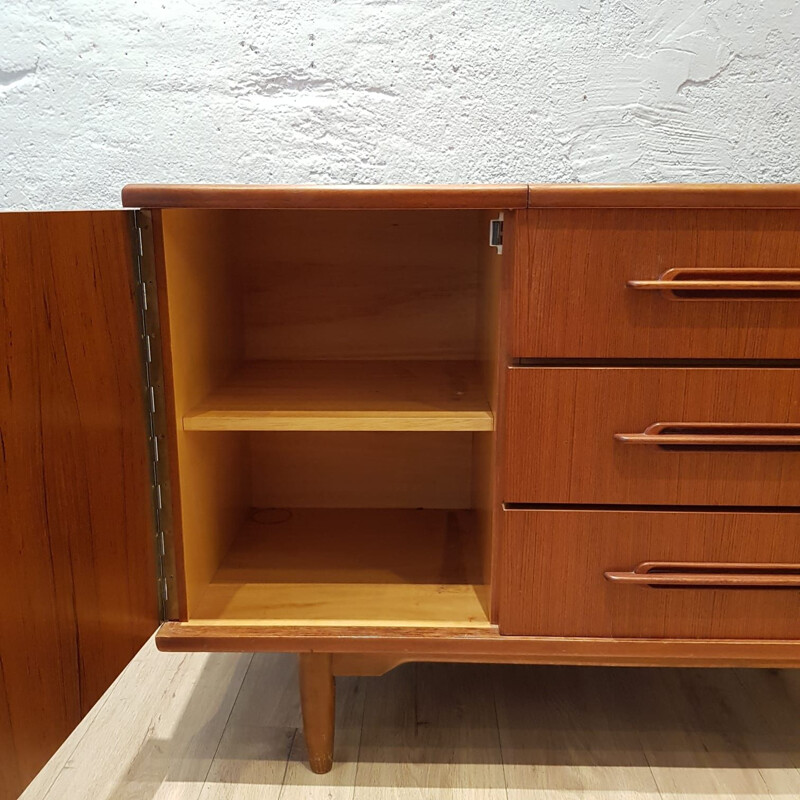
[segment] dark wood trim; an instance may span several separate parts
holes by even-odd
[[[403,654],[405,661],[434,661],[639,666],[717,666],[800,667],[800,640],[727,640],[572,638],[499,635],[497,628],[467,629],[228,626],[207,626],[165,622],[156,636],[157,649],[167,652],[318,652],[364,654]]]
[[[662,184],[596,185],[588,184],[542,185],[530,184],[528,207],[535,208],[623,207],[660,208],[752,208],[791,209],[800,207],[800,184]]]
[[[527,207],[528,185],[435,185],[361,186],[225,185],[181,185],[133,184],[122,189],[122,204],[127,207],[169,208],[174,207],[198,208],[279,209],[332,209],[345,210],[368,209],[510,209]]]

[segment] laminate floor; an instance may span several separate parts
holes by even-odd
[[[771,670],[691,670],[425,664],[405,665],[381,678],[338,678],[336,765],[328,775],[316,776],[306,768],[296,683],[296,658],[282,655],[160,654],[150,641],[23,794],[24,800],[162,800],[298,800],[385,800],[391,798],[552,800],[646,798],[701,800],[705,798],[800,798],[800,672]]]

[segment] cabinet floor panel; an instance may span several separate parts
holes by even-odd
[[[493,429],[493,419],[476,363],[464,361],[248,361],[201,404],[183,417],[184,430],[205,431],[313,430],[320,431],[415,431],[485,431]]]
[[[188,621],[195,624],[334,625],[465,627],[489,626],[480,557],[480,541],[473,511],[394,509],[255,509],[240,531],[210,584],[206,587]]]

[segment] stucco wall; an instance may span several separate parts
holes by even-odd
[[[0,208],[118,207],[120,187],[127,182],[489,182],[800,181],[800,3],[795,0],[304,0],[50,0],[2,0],[0,7]]]

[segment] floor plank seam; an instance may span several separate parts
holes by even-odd
[[[89,720],[83,727],[82,733],[75,743],[70,749],[69,753],[64,759],[61,767],[56,771],[47,787],[41,795],[41,800],[48,800],[52,790],[64,770],[78,749],[80,745],[90,730],[93,720]],[[101,696],[96,705],[91,708],[87,717],[91,715],[94,717],[100,714],[111,696],[121,682],[121,678],[124,673],[121,673],[113,682],[106,692]],[[151,638],[142,649],[148,646],[152,640],[152,636]],[[29,786],[23,790],[23,794],[28,791]]]
[[[33,795],[29,791],[36,778],[23,792],[22,797],[29,797],[33,800],[48,800],[55,787],[59,784],[64,775],[70,770],[83,742],[91,732],[107,705],[111,705],[111,701],[117,691],[123,691],[124,677],[133,673],[140,665],[140,661],[145,661],[151,652],[155,652],[154,634],[142,647],[123,671],[114,681],[98,701],[96,705],[92,707],[76,729],[82,729],[80,737],[70,751],[68,756],[64,758],[44,792]],[[190,654],[182,654],[181,665],[190,658]],[[59,751],[51,758],[55,759]]]
[[[646,763],[653,783],[653,785],[658,793],[659,798],[663,798],[665,797],[651,763],[645,746],[640,733],[637,733],[637,739],[639,746],[639,748]]]
[[[294,728],[291,740],[288,745],[287,751],[287,755],[285,760],[284,769],[281,779],[280,790],[278,796],[278,800],[284,797],[286,788],[286,781],[295,744],[299,732],[299,728]]]
[[[499,714],[497,704],[497,693],[496,689],[497,671],[495,668],[492,672],[491,689],[497,736],[498,751],[500,756],[501,766],[503,776],[504,790],[506,800],[509,800],[509,795],[508,782],[506,770],[505,757],[503,749],[502,734],[499,719]]]
[[[356,768],[354,773],[351,800],[355,800],[358,787],[359,770],[361,765],[361,753],[363,738],[364,722],[366,715],[368,696],[369,682],[363,678],[359,678],[359,683],[364,684],[364,700],[362,706],[361,720],[359,728],[359,738],[356,756]]]
[[[227,730],[232,714],[240,695],[248,674],[252,666],[254,655],[250,654],[247,667],[244,671],[243,676],[226,718],[225,724],[221,727],[218,741],[216,747],[212,756],[209,760],[205,775],[198,794],[198,798],[201,798],[208,782],[208,778],[218,754],[224,736]]]

